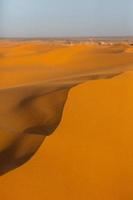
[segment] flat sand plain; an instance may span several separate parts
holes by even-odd
[[[133,200],[133,193],[132,189],[133,183],[133,126],[132,128],[133,115],[133,46],[123,42],[113,44],[83,43],[69,44],[56,42],[32,41],[9,41],[1,40],[0,43],[0,175],[0,194],[1,198],[5,200],[11,199],[40,200],[46,199],[73,200],[89,199],[92,200],[101,200],[105,199],[112,200]]]

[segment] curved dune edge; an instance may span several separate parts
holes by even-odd
[[[30,200],[28,199],[37,200],[35,199],[43,200],[45,199],[50,200],[57,196],[59,200],[72,200],[91,199],[95,200],[104,199],[113,200],[124,199],[133,199],[133,193],[132,189],[133,181],[133,157],[132,159],[133,147],[132,143],[133,139],[133,129],[132,125],[133,113],[133,72],[128,72],[112,79],[87,82],[76,87],[71,90],[66,103],[62,120],[57,130],[47,139],[45,141],[37,153],[32,157],[31,161],[16,170],[6,174],[0,178],[1,198],[6,200],[11,199]]]
[[[77,45],[73,47],[60,47],[46,50],[46,55],[41,56],[43,49],[37,58],[36,55],[30,57],[26,51],[28,57],[24,58],[22,53],[27,47],[27,43],[23,50],[21,45],[19,46],[20,50],[18,57],[13,57],[12,53],[8,55],[8,59],[4,57],[0,61],[2,67],[6,70],[5,74],[12,71],[13,79],[9,80],[9,83],[6,78],[1,82],[0,95],[0,138],[0,173],[1,175],[21,165],[31,158],[43,142],[46,136],[47,136],[54,132],[60,122],[64,106],[67,99],[68,92],[72,87],[90,80],[107,79],[111,78],[132,69],[133,58],[132,58],[131,54],[124,53],[128,46],[106,47],[100,47],[97,45],[92,46]],[[36,74],[36,69],[35,74],[31,72],[33,64],[33,68],[40,62],[44,65],[43,69]],[[23,66],[19,66],[19,71],[16,67],[19,63],[28,64],[30,68],[31,73],[27,75]],[[53,68],[53,63],[57,69],[51,77],[51,71],[47,71],[46,68]],[[35,55],[38,49],[35,45]],[[31,44],[30,49],[34,48]],[[16,55],[17,49],[14,55]],[[0,68],[3,71],[3,68]],[[45,76],[46,80],[44,81]],[[11,71],[9,69],[10,66]]]
[[[1,92],[1,96],[6,106],[6,108],[2,107],[5,116],[0,117],[2,123],[1,130],[1,141],[0,150],[1,148],[0,157],[0,163],[2,163],[0,167],[0,171],[1,175],[21,165],[31,158],[40,146],[44,140],[46,136],[52,134],[59,124],[61,120],[63,110],[67,97],[69,90],[76,85],[81,83],[87,81],[85,76],[85,81],[81,80],[74,83],[69,83],[62,85],[55,89],[55,91],[44,92],[42,84],[36,87],[38,92],[39,90],[39,94],[36,94],[34,88],[34,93],[27,98],[22,98],[21,95],[22,100],[18,99],[17,101],[17,96],[19,99],[19,91],[20,89],[20,94],[25,96],[27,87],[20,87],[12,89],[2,90]],[[104,74],[99,76],[98,75],[87,79],[97,80],[98,79],[106,79],[111,78],[120,74]],[[11,101],[11,106],[9,102],[9,108],[6,102],[10,99]],[[28,92],[32,91],[34,86],[30,86],[31,89],[28,89]]]

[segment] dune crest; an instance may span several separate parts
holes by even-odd
[[[68,93],[71,88],[87,81],[112,78],[125,72],[133,69],[133,64],[132,47],[122,44],[110,46],[104,46],[96,44],[92,45],[78,44],[71,46],[61,45],[57,43],[51,44],[52,43],[34,42],[13,42],[10,41],[1,43],[0,54],[0,71],[1,75],[0,86],[0,161],[0,173],[1,175],[21,165],[31,158],[38,149],[46,137],[54,132],[61,120],[64,106],[67,99]]]

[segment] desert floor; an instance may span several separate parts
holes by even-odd
[[[128,200],[133,200],[133,126],[133,64],[133,46],[123,42],[119,43],[102,45],[97,43],[92,44],[84,43],[69,44],[57,42],[31,41],[0,41],[0,175],[0,198],[4,200],[14,199],[18,200],[49,200],[53,199],[64,200]]]

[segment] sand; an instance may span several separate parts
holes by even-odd
[[[133,47],[127,44],[122,43],[104,46],[96,44],[85,44],[63,45],[56,42],[52,43],[39,41],[1,41],[0,56],[0,71],[1,75],[0,84],[0,169],[1,179],[0,177],[1,199],[45,199],[50,200],[54,198],[63,199],[84,199],[101,200],[105,199],[112,200],[118,200],[133,199],[132,184],[133,186],[133,172],[132,168],[133,164],[132,132],[133,106],[132,107],[133,97],[132,91],[133,87]],[[38,150],[34,157],[33,155]]]

